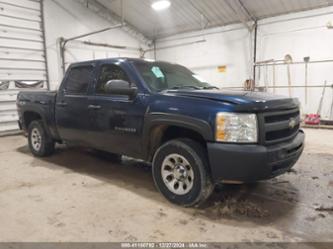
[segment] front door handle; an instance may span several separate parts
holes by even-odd
[[[89,104],[88,109],[98,110],[101,109],[101,106],[97,105],[90,105]]]
[[[56,105],[60,107],[66,107],[67,105],[67,103],[65,102],[58,102]]]

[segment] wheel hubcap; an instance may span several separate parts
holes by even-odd
[[[39,151],[41,147],[42,138],[40,133],[38,129],[37,128],[33,128],[31,132],[31,142],[32,146],[35,151]]]
[[[182,195],[186,194],[191,190],[193,186],[194,174],[192,167],[186,158],[181,155],[177,154],[170,154],[163,160],[161,170],[161,174],[164,182],[167,188],[173,193],[178,195]]]

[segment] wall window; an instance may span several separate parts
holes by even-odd
[[[101,71],[97,84],[96,89],[96,93],[99,94],[106,94],[105,87],[106,83],[111,80],[123,80],[129,82],[131,82],[130,81],[127,75],[124,70],[120,67],[116,65],[105,65],[101,67]]]
[[[82,66],[80,67],[76,67],[71,69],[68,76],[66,85],[66,89],[67,93],[76,94],[87,94],[87,91],[90,83],[92,82],[93,78],[93,67],[91,66]]]

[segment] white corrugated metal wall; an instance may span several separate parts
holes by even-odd
[[[38,87],[47,88],[48,83],[47,68],[47,63],[45,53],[45,40],[43,26],[43,2],[36,0],[4,0],[0,2],[0,132],[9,131],[18,129],[17,120],[16,104],[15,102],[18,91],[27,89],[21,87],[31,87],[37,83]]]

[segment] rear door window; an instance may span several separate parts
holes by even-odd
[[[93,66],[79,66],[81,67],[76,67],[71,69],[67,78],[66,83],[65,90],[66,88],[66,93],[71,94],[86,95],[88,90],[89,85],[93,80]]]

